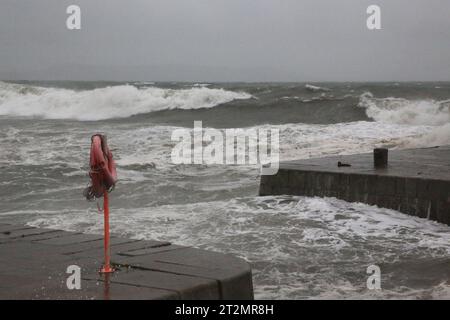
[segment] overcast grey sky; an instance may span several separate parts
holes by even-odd
[[[134,80],[185,81],[355,81],[450,80],[450,0],[133,0],[0,0],[0,79],[51,80]],[[80,5],[82,12],[82,30],[72,31],[66,29],[66,7],[71,4]],[[371,3],[381,6],[382,30],[368,30],[366,26],[366,9]]]

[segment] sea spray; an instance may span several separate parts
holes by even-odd
[[[0,220],[79,232],[99,233],[103,227],[96,207],[82,200],[81,193],[88,179],[86,161],[92,132],[103,132],[108,135],[117,161],[120,180],[114,198],[113,233],[138,239],[158,239],[233,254],[251,261],[256,298],[391,298],[450,297],[448,285],[449,230],[447,226],[390,210],[328,198],[324,199],[286,196],[257,197],[260,178],[258,167],[246,166],[171,164],[169,155],[175,143],[170,140],[171,132],[178,128],[192,128],[193,121],[203,119],[205,126],[223,131],[229,128],[277,128],[280,133],[280,161],[287,160],[366,152],[379,145],[395,149],[416,145],[431,146],[445,142],[450,134],[446,114],[450,97],[450,83],[399,84],[381,83],[363,83],[317,84],[330,92],[315,92],[300,84],[260,84],[246,83],[210,84],[204,89],[192,83],[138,83],[66,82],[48,83],[40,82],[16,84],[0,82]],[[375,292],[366,288],[367,266],[378,264],[384,277],[383,290]],[[367,105],[358,107],[363,92],[372,92]],[[109,117],[104,121],[78,121],[83,110],[91,120]],[[367,117],[367,109],[390,111],[373,113],[373,117]]]

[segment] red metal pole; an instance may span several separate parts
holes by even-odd
[[[105,189],[104,196],[104,251],[105,261],[104,265],[100,271],[102,273],[109,273],[114,272],[114,270],[110,265],[110,251],[109,244],[110,240],[109,229],[109,202],[108,193]]]

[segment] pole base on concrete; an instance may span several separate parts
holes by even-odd
[[[112,273],[116,270],[115,269],[110,267],[111,266],[103,266],[99,271],[99,273]]]

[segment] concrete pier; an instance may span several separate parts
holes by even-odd
[[[344,156],[340,156],[284,162],[280,163],[280,169],[277,175],[261,177],[259,195],[294,195],[328,197],[334,197],[351,202],[360,202],[387,208],[394,209],[407,214],[430,219],[450,225],[450,145],[440,147],[403,150],[389,152],[389,162],[386,168],[378,169],[374,168],[373,153]],[[352,165],[338,167],[338,162]]]
[[[166,242],[135,240],[111,236],[111,261],[117,271],[109,276],[97,273],[103,261],[103,236],[7,224],[0,224],[0,299],[253,299],[252,275],[249,264],[243,260],[229,255],[176,245]],[[81,289],[68,289],[67,280],[72,274],[66,273],[70,265],[81,267]]]

